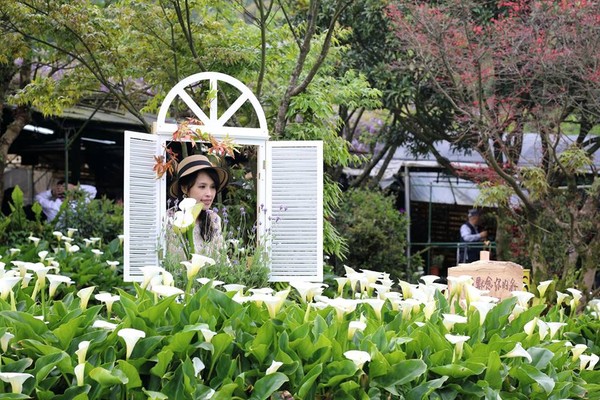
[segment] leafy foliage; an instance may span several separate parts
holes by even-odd
[[[354,268],[372,269],[387,272],[396,278],[413,281],[416,277],[418,270],[413,262],[411,270],[406,269],[406,233],[408,222],[406,216],[396,210],[392,198],[386,196],[380,192],[363,189],[353,189],[343,194],[343,200],[335,221],[334,225],[343,237],[347,238],[348,246],[348,258],[343,262]]]

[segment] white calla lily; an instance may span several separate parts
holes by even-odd
[[[139,330],[131,328],[125,328],[118,331],[117,335],[123,338],[125,342],[126,346],[126,359],[130,359],[129,358],[136,344],[141,338],[145,338],[146,334],[144,331]]]
[[[0,380],[11,384],[12,393],[21,394],[23,385],[26,380],[34,376],[28,373],[6,372],[0,372]]]
[[[470,339],[470,336],[456,335],[449,334],[445,334],[445,338],[451,343],[455,345],[454,355],[453,360],[455,362],[459,360],[461,358],[464,346],[464,343]]]
[[[455,324],[458,323],[467,323],[468,320],[467,317],[455,314],[450,314],[444,313],[443,316],[443,323],[447,330],[451,331]]]
[[[0,339],[0,347],[4,353],[6,353],[8,349],[8,345],[9,343],[15,336],[9,332],[5,332]]]
[[[112,331],[116,329],[119,325],[102,320],[95,320],[92,326],[94,328],[99,328],[108,330]]]
[[[113,303],[120,300],[120,296],[118,295],[113,295],[109,293],[105,292],[101,292],[101,293],[95,295],[95,299],[106,304],[107,310],[107,314],[110,315],[112,310]]]
[[[512,350],[503,356],[501,357],[508,358],[515,358],[519,357],[526,358],[530,364],[532,362],[532,358],[530,354],[523,348],[521,343],[519,341]]]
[[[77,297],[81,298],[80,299],[80,309],[85,310],[89,301],[89,299],[95,288],[95,286],[91,286],[84,288],[80,289],[77,293]]]
[[[539,283],[537,287],[540,297],[540,298],[544,298],[545,296],[545,294],[548,288],[553,282],[553,280],[547,280]]]
[[[283,364],[282,362],[277,361],[273,360],[271,364],[266,371],[265,374],[268,375],[275,373]]]
[[[579,358],[587,348],[587,345],[583,344],[577,344],[571,348],[572,356],[572,360],[575,361],[579,359]]]
[[[89,341],[81,341],[78,346],[78,350],[75,351],[75,353],[78,357],[78,364],[84,364],[86,359],[86,354],[91,342]]]
[[[194,368],[194,372],[196,377],[200,377],[200,373],[205,369],[205,365],[201,359],[197,357],[195,357],[192,359],[192,363]]]
[[[77,365],[74,369],[75,377],[76,375],[77,386],[80,387],[84,385],[84,381],[85,375],[84,376],[85,370],[85,363],[82,363]]]
[[[362,369],[363,365],[367,362],[371,361],[371,357],[369,353],[365,351],[355,350],[349,350],[344,353],[344,356],[348,359],[354,362],[354,363],[358,369]]]
[[[68,285],[72,284],[73,282],[70,278],[62,275],[47,274],[46,277],[48,279],[49,283],[49,297],[52,298],[55,294],[57,289],[61,283]]]
[[[161,297],[167,297],[184,294],[184,291],[178,288],[173,286],[161,285],[152,285],[150,291],[155,294]]]

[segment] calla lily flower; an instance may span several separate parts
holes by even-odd
[[[346,277],[337,277],[335,279],[338,285],[338,295],[341,296],[342,296],[343,290],[345,286],[349,281],[350,280]]]
[[[54,231],[52,235],[56,237],[58,241],[62,240],[63,236],[64,236],[62,232],[58,231]]]
[[[458,296],[459,297],[462,295],[463,291],[466,286],[473,286],[473,278],[468,275],[462,275],[457,277],[453,276],[448,276],[448,280],[450,289],[450,297]]]
[[[546,324],[548,327],[550,331],[550,340],[553,340],[555,336],[562,327],[567,325],[566,323],[556,322],[547,322]]]
[[[78,346],[78,350],[75,351],[75,353],[78,357],[78,364],[84,364],[86,359],[86,354],[91,342],[89,341],[81,341]]]
[[[78,229],[74,228],[67,228],[67,236],[70,238],[72,238],[74,233],[78,231]]]
[[[385,304],[385,300],[377,299],[366,299],[362,302],[368,304],[374,310],[375,314],[380,321],[382,317],[381,315],[383,306]]]
[[[299,294],[303,303],[311,302],[316,295],[320,295],[323,291],[323,289],[328,285],[321,283],[316,283],[304,281],[293,281],[289,283]]]
[[[39,258],[40,256],[40,261],[44,261],[49,252],[45,250],[44,251],[40,251],[38,254]]]
[[[495,307],[495,304],[485,301],[475,301],[470,303],[470,306],[478,311],[480,316],[480,327],[484,323],[488,313]]]
[[[120,300],[120,296],[118,295],[113,295],[109,293],[105,292],[100,293],[95,295],[96,300],[97,300],[106,304],[107,310],[107,314],[110,315],[112,310],[113,303]]]
[[[206,328],[201,328],[200,331],[201,332],[203,336],[205,341],[209,343],[213,340],[211,339],[218,333]]]
[[[0,339],[0,346],[3,352],[6,353],[8,349],[8,345],[10,341],[10,340],[14,338],[14,335],[9,332],[5,332]]]
[[[520,306],[526,309],[528,308],[528,302],[534,297],[535,297],[533,293],[528,292],[524,291],[511,291],[512,295],[517,298],[517,301]]]
[[[82,310],[86,310],[89,299],[95,288],[95,286],[91,286],[79,290],[77,293],[77,297],[81,298],[80,299],[80,307]]]
[[[196,357],[195,356],[192,360],[192,363],[194,368],[194,372],[196,377],[200,377],[200,375],[201,371],[205,369],[205,365],[200,358]]]
[[[356,309],[357,303],[355,300],[341,298],[339,297],[328,301],[327,304],[331,306],[336,310],[336,314],[337,320],[341,322],[343,319],[345,314],[350,313]]]
[[[580,371],[584,370],[585,369],[590,370],[594,370],[595,365],[597,364],[600,358],[598,355],[594,354],[588,355],[583,354],[579,356],[580,362]]]
[[[98,249],[92,249],[91,251],[97,256],[99,256],[103,254],[104,254],[104,252]]]
[[[64,283],[68,285],[72,284],[74,282],[68,277],[60,275],[48,274],[46,276],[49,282],[49,297],[52,298],[55,294],[58,287],[61,283]]]
[[[74,369],[75,377],[76,375],[77,386],[80,387],[84,385],[84,381],[85,363],[79,363]]]
[[[187,272],[187,276],[188,280],[192,279],[197,275],[199,271],[207,265],[215,265],[215,260],[209,257],[197,254],[192,254],[192,257],[191,261],[185,261],[181,262],[186,268]]]
[[[7,274],[0,279],[0,297],[2,300],[6,300],[12,291],[13,287],[22,279],[20,276],[10,276]]]
[[[434,301],[430,301],[426,302],[424,307],[423,310],[424,316],[426,320],[430,320],[434,312],[436,311],[437,307],[437,303]]]
[[[123,338],[125,342],[126,346],[126,359],[129,359],[135,345],[140,339],[145,337],[146,333],[143,331],[131,328],[125,328],[118,331],[117,335]]]
[[[354,336],[354,334],[358,331],[362,332],[367,327],[366,322],[365,322],[361,320],[354,320],[356,321],[352,321],[349,323],[348,332],[348,340],[351,340]]]
[[[227,284],[222,286],[224,288],[226,292],[241,292],[245,287],[245,285],[239,284]]]
[[[215,280],[210,278],[202,277],[195,280],[198,282],[202,285],[205,285],[211,282],[211,287],[216,287],[221,285],[225,282],[219,280]]]
[[[29,236],[28,239],[29,240],[33,242],[35,247],[37,247],[41,239],[33,236]]]
[[[447,330],[451,331],[455,324],[458,323],[467,323],[467,317],[455,314],[443,314],[443,323]]]
[[[151,289],[151,293],[152,292],[159,296],[163,297],[167,297],[184,294],[184,291],[178,288],[172,286],[160,285],[153,285]]]
[[[364,351],[356,350],[345,351],[344,356],[349,360],[353,361],[358,369],[362,369],[363,365],[367,362],[371,362],[371,357],[369,353]]]
[[[282,364],[283,366],[283,363],[278,361],[273,360],[272,363],[268,369],[267,369],[265,374],[268,375],[277,372],[277,371]]]
[[[23,383],[28,379],[34,376],[28,373],[4,372],[0,372],[0,379],[3,381],[11,384],[12,393],[16,393],[21,394],[22,390]]]
[[[537,322],[539,337],[540,335],[540,340],[544,340],[544,339],[548,334],[550,329],[549,328],[546,322],[541,320],[538,320]]]
[[[188,228],[194,224],[195,220],[194,216],[191,213],[182,211],[176,211],[173,216],[172,223],[173,227],[176,231],[180,233],[185,232]]]
[[[572,356],[572,360],[575,361],[580,357],[587,348],[588,347],[584,344],[577,344],[571,348]]]
[[[151,281],[154,277],[160,274],[164,271],[164,268],[157,266],[146,266],[139,268],[142,272],[143,276],[143,281],[141,285],[142,288],[145,289],[147,288]]]
[[[470,339],[470,336],[456,335],[449,334],[445,334],[445,338],[451,343],[455,345],[455,349],[453,362],[454,361],[456,361],[460,359],[462,355],[464,343]]]
[[[119,261],[110,261],[108,260],[106,261],[108,265],[109,265],[112,270],[115,270],[116,268],[120,263]]]
[[[523,348],[521,343],[519,342],[518,341],[513,349],[508,353],[503,356],[503,357],[508,358],[513,358],[522,357],[527,359],[530,364],[532,362],[532,358],[530,354]]]
[[[556,291],[557,297],[557,304],[559,307],[562,303],[566,303],[566,301],[570,296],[569,294],[563,293],[559,291]]]
[[[565,289],[570,292],[573,297],[573,299],[571,300],[569,305],[573,308],[577,307],[582,297],[582,293],[580,290],[572,288]]]
[[[536,317],[535,316],[532,320],[527,322],[524,326],[524,330],[528,337],[530,337],[532,336],[536,326],[537,326],[538,318]]]
[[[108,330],[112,331],[116,329],[118,325],[113,323],[108,322],[103,320],[95,320],[92,326],[94,328],[99,328]]]
[[[285,302],[287,296],[279,296],[275,295],[271,296],[262,295],[262,300],[266,306],[269,314],[270,318],[275,319],[278,313]]]
[[[191,212],[193,208],[197,203],[197,202],[194,198],[188,197],[180,201],[178,205],[179,209],[185,212]]]
[[[435,275],[424,275],[419,278],[424,282],[425,285],[430,285],[434,283],[435,281],[439,279],[439,276]]]
[[[553,280],[545,280],[547,281],[540,282],[537,287],[540,297],[540,298],[544,298],[545,296],[545,294],[548,288],[553,282]]]
[[[20,253],[20,249],[16,248],[10,248],[9,251],[11,256],[12,256],[16,255]]]

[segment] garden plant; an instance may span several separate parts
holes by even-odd
[[[80,282],[99,261],[118,278],[118,264],[101,259],[115,242],[101,243],[79,236],[77,231],[69,230],[41,238],[31,236],[12,248],[0,247],[0,390],[5,398],[72,399],[402,399],[481,399],[533,399],[600,398],[598,355],[600,351],[600,302],[594,299],[586,305],[579,304],[583,294],[575,288],[563,293],[554,291],[555,282],[546,281],[532,286],[532,292],[516,292],[501,302],[474,288],[468,276],[451,280],[451,289],[434,281],[436,277],[424,276],[419,283],[392,281],[387,273],[346,267],[345,277],[336,277],[333,288],[322,283],[294,282],[277,288],[216,284],[214,280],[198,279],[200,268],[209,261],[197,258],[197,268],[181,265],[186,285],[176,288],[172,274],[157,265],[144,267],[144,282],[98,287],[93,278]]]

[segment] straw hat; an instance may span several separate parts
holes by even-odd
[[[226,169],[219,167],[213,165],[205,155],[193,155],[185,158],[178,164],[175,179],[170,188],[170,195],[176,198],[181,197],[182,193],[181,188],[179,184],[179,180],[184,177],[195,173],[201,170],[211,170],[215,171],[219,179],[219,184],[217,188],[217,193],[224,189],[228,182],[229,178],[229,173]]]

